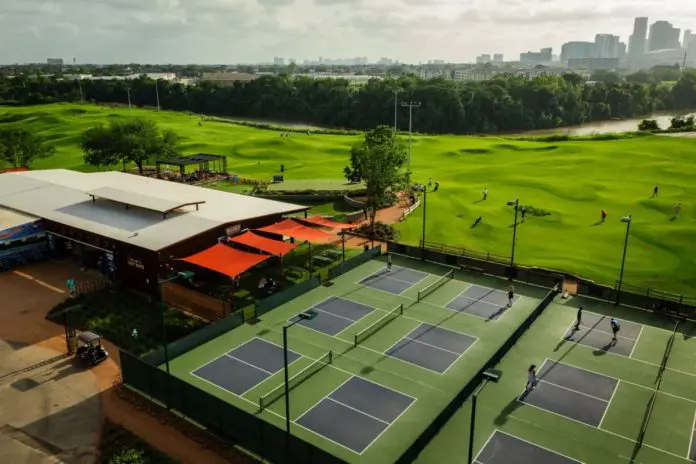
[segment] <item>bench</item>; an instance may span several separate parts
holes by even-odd
[[[331,250],[327,250],[324,252],[325,254],[335,258],[341,258],[343,255],[342,251],[329,249]]]
[[[317,255],[316,255],[312,257],[312,261],[313,263],[316,261],[323,264],[332,264],[334,260],[325,256]]]
[[[289,265],[291,266],[286,266],[285,271],[286,275],[293,276],[303,277],[305,273],[309,273],[309,270],[299,266],[293,265]]]

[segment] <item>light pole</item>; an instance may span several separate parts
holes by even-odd
[[[304,320],[311,320],[318,316],[318,312],[313,310],[307,310],[309,311],[299,313],[294,321],[283,326],[283,344],[284,366],[285,413],[286,419],[286,449],[289,450],[290,438],[290,407],[289,384],[288,361],[288,349],[287,332],[289,328]]]
[[[423,223],[422,228],[421,253],[421,260],[425,262],[425,251],[426,229],[426,216],[427,194],[427,185],[423,192],[423,215],[422,219]]]
[[[632,214],[621,218],[621,222],[626,223],[626,231],[622,261],[619,280],[617,288],[616,302],[617,306],[620,302],[620,295],[624,273],[625,261],[627,252],[627,248],[630,230],[630,226],[632,222]]]
[[[81,102],[84,106],[84,98],[82,89],[81,84],[81,79],[82,79],[80,75],[78,75],[77,78],[79,90]]]
[[[156,95],[157,107],[158,111],[161,111],[159,95],[158,88],[158,79],[156,79],[155,82],[156,91]]]
[[[162,293],[162,285],[168,282],[171,282],[180,278],[191,279],[196,273],[189,271],[180,271],[174,276],[168,279],[159,282],[158,285],[160,301],[161,319],[163,344],[164,348],[165,363],[167,375],[170,373],[167,338],[166,333],[165,310],[165,306]]]
[[[403,107],[409,107],[409,133],[408,156],[408,174],[407,180],[410,185],[411,165],[411,160],[412,138],[412,113],[414,108],[417,109],[421,107],[421,102],[416,102],[411,101],[409,102],[402,102],[401,105]]]
[[[513,229],[512,248],[511,253],[510,266],[514,266],[514,260],[516,240],[516,234],[517,224],[519,205],[519,200],[518,198],[514,200],[506,202],[508,206],[514,206],[515,210],[514,224]]]
[[[400,91],[398,89],[394,89],[393,91],[394,95],[394,133],[398,132],[397,121],[397,103],[398,95]]]
[[[128,87],[126,87],[127,95],[128,102],[129,112],[132,113],[131,98],[130,92],[130,88]]]
[[[473,464],[473,454],[475,430],[477,397],[490,380],[497,383],[502,375],[501,371],[494,369],[488,369],[483,372],[483,382],[472,396],[472,401],[470,421],[469,447],[468,454],[468,464]]]

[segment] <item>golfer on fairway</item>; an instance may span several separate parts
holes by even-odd
[[[617,335],[620,330],[620,324],[616,319],[612,318],[611,317],[610,323],[613,335],[612,341],[615,342],[617,341]]]

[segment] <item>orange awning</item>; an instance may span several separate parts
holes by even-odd
[[[299,240],[314,241],[325,241],[331,239],[336,239],[335,235],[310,227],[302,225],[301,223],[292,219],[287,219],[278,223],[258,229],[259,231],[292,237]]]
[[[235,243],[258,249],[276,256],[281,256],[286,254],[295,248],[298,245],[277,240],[270,239],[256,234],[252,231],[248,231],[239,235],[228,238],[228,242]]]
[[[295,218],[301,221],[307,222],[318,226],[327,227],[337,229],[348,229],[357,227],[356,225],[343,223],[327,218],[319,216],[314,216],[309,218]]]
[[[237,250],[223,244],[218,243],[212,247],[196,254],[179,260],[194,264],[234,278],[238,276],[247,270],[271,257],[268,255],[261,255]]]

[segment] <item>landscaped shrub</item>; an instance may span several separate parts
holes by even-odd
[[[383,241],[397,241],[399,236],[398,232],[392,225],[386,224],[378,221],[373,225],[375,226],[374,237],[375,239]],[[356,231],[358,233],[367,236],[372,237],[372,230],[369,224],[364,224],[357,228]]]

